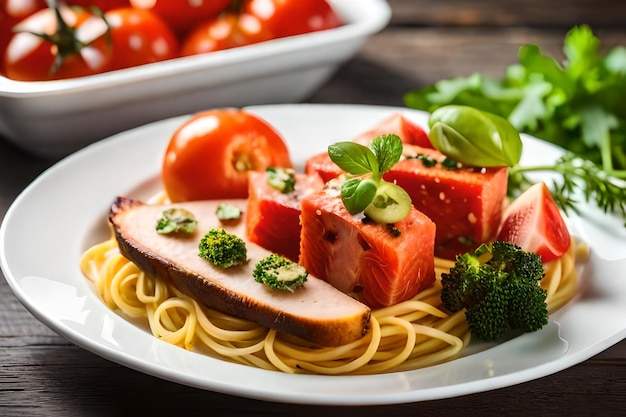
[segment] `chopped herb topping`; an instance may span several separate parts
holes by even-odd
[[[216,214],[219,220],[224,221],[236,220],[240,219],[242,215],[242,211],[236,206],[232,204],[224,203],[220,203],[216,210]]]
[[[447,157],[441,161],[442,166],[447,169],[454,170],[459,168],[459,165],[457,161],[451,158]]]
[[[285,194],[295,191],[295,172],[292,168],[270,167],[266,169],[267,182],[270,186]]]
[[[280,290],[287,290],[293,293],[297,287],[303,286],[307,278],[308,274],[307,270],[303,266],[275,253],[273,253],[257,262],[253,271],[253,276],[256,281],[270,288]]]
[[[192,213],[185,209],[181,208],[169,208],[171,209],[164,210],[160,218],[157,220],[156,231],[161,234],[183,233],[188,234],[193,233],[196,229],[197,225],[197,221]]]

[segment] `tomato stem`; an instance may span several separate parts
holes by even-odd
[[[62,66],[63,62],[67,57],[79,54],[82,49],[90,45],[95,39],[87,43],[81,41],[76,35],[76,29],[67,24],[62,15],[60,9],[56,0],[48,0],[48,6],[54,10],[57,24],[57,29],[53,34],[39,33],[28,31],[22,31],[18,29],[16,32],[28,33],[41,38],[55,45],[56,51],[53,64],[50,70],[50,74],[56,74]],[[102,12],[98,9],[94,9],[94,14],[101,18],[105,23],[107,27],[105,34],[108,43],[111,43],[110,32],[111,27],[109,23]]]

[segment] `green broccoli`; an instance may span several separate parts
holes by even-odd
[[[304,267],[278,254],[273,253],[257,262],[253,271],[253,276],[256,281],[265,285],[272,289],[285,290],[293,292],[299,287],[303,285],[307,279],[308,273]]]
[[[442,273],[442,282],[441,298],[443,305],[453,313],[466,308],[466,317],[471,334],[479,340],[492,341],[502,337],[510,330],[521,330],[525,332],[532,332],[540,329],[548,323],[548,314],[546,300],[546,292],[539,284],[545,273],[540,257],[536,253],[526,252],[512,243],[498,241],[482,245],[472,252],[457,256],[455,263],[448,273]]]
[[[229,233],[222,229],[211,229],[204,235],[199,244],[199,256],[209,261],[218,266],[225,268],[243,264],[247,261],[247,250],[245,242],[237,236]]]

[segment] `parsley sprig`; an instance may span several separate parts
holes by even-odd
[[[528,185],[528,178],[522,178],[524,173],[538,170],[549,171],[562,175],[562,181],[554,184],[551,191],[562,209],[573,208],[575,191],[579,190],[588,201],[593,200],[606,212],[619,211],[626,217],[624,207],[626,200],[624,181],[626,177],[626,106],[622,105],[626,93],[626,46],[615,46],[605,54],[600,53],[600,41],[586,24],[571,29],[564,38],[564,63],[543,53],[539,45],[525,44],[519,50],[519,62],[508,66],[503,77],[498,78],[475,74],[441,81],[416,91],[408,92],[404,97],[405,104],[409,107],[431,112],[449,104],[464,105],[497,114],[507,119],[518,130],[555,144],[569,152],[553,166],[516,168],[512,170],[509,189],[513,197]]]

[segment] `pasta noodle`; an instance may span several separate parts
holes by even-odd
[[[329,348],[319,347],[297,338],[206,307],[163,280],[149,276],[120,254],[115,239],[111,237],[87,250],[80,259],[82,273],[93,282],[99,295],[107,306],[129,317],[144,319],[155,337],[189,350],[203,351],[222,359],[260,368],[291,373],[342,374],[369,374],[420,368],[448,361],[460,356],[471,339],[463,310],[449,315],[440,303],[441,275],[452,267],[453,261],[435,258],[435,266],[438,279],[432,287],[421,292],[411,299],[393,306],[372,311],[368,334],[357,341],[342,346]],[[560,258],[543,266],[546,272],[541,284],[547,291],[546,302],[550,313],[556,311],[575,296],[578,277],[576,261],[587,254],[587,246],[573,239],[569,251]]]

